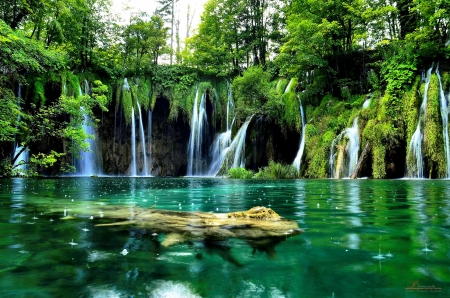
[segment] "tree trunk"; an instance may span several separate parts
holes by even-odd
[[[362,167],[364,161],[368,153],[370,147],[369,142],[367,142],[361,154],[355,169],[352,174],[351,173],[350,179],[356,179]]]

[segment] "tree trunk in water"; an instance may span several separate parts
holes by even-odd
[[[361,170],[363,163],[368,153],[370,147],[369,142],[367,142],[361,154],[355,169],[354,170],[350,177],[350,179],[356,179],[360,170]]]

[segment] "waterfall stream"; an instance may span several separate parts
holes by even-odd
[[[348,176],[349,178],[355,169],[358,161],[359,141],[358,123],[358,119],[357,116],[354,120],[353,125],[351,128],[347,128],[345,131],[345,136],[350,140],[347,144],[346,150],[348,153]]]
[[[330,178],[341,178],[343,168],[345,162],[345,169],[348,169],[346,177],[350,177],[356,167],[358,161],[359,141],[358,118],[357,116],[353,122],[353,126],[342,131],[332,142],[330,152],[329,162],[330,174]],[[346,137],[348,140],[346,147],[340,147],[338,152],[334,151],[341,141],[343,137]],[[337,163],[334,162],[337,157]]]
[[[135,120],[134,109],[135,108],[131,107],[131,168],[130,175],[133,176],[137,176],[136,156],[136,137]]]
[[[232,100],[232,96],[231,87],[227,81],[228,92],[228,96],[226,118],[226,131],[217,135],[212,145],[211,150],[212,161],[208,172],[208,176],[216,176],[220,171],[229,151],[232,140],[232,129],[234,125],[235,121],[235,111],[234,104]]]
[[[448,105],[448,100],[445,95],[442,84],[441,79],[441,77],[438,69],[436,69],[436,73],[438,78],[439,84],[439,93],[440,109],[442,121],[443,131],[444,150],[446,162],[446,178],[450,178],[450,149],[448,129],[448,116],[449,112]]]
[[[408,156],[413,156],[415,163],[415,168],[411,168],[411,165],[408,165],[408,177],[413,178],[424,178],[423,168],[422,145],[423,142],[422,123],[424,123],[426,119],[426,111],[428,91],[429,85],[431,78],[431,74],[433,67],[432,67],[427,71],[426,78],[424,75],[425,84],[423,97],[421,106],[420,107],[418,124],[416,129],[413,135],[412,135],[409,147]]]
[[[297,172],[300,172],[301,161],[304,150],[305,144],[305,140],[306,132],[305,128],[306,126],[306,122],[303,108],[301,102],[300,103],[300,109],[302,125],[302,134],[298,152],[296,157],[294,160],[293,165],[297,170]]]
[[[81,176],[91,176],[101,174],[101,170],[98,170],[99,167],[97,146],[95,141],[96,137],[96,133],[94,128],[88,123],[91,123],[91,119],[89,115],[84,114],[84,122],[82,127],[86,135],[92,136],[84,140],[89,143],[89,151],[80,151],[80,158],[76,160],[76,175]],[[89,87],[89,83],[85,79],[84,94],[89,95],[90,92]],[[83,96],[83,93],[80,85],[79,92],[79,96]]]
[[[136,104],[138,111],[139,115],[139,126],[140,142],[142,150],[143,169],[142,174],[144,176],[148,176],[147,155],[146,150],[146,146],[144,130],[143,126],[142,115],[140,105],[137,96],[136,97]],[[137,154],[137,152],[135,152],[135,157]]]
[[[199,176],[204,174],[202,173],[203,167],[202,156],[203,134],[204,134],[203,127],[207,125],[206,102],[206,96],[204,93],[201,98],[200,105],[198,105],[198,101],[199,93],[197,89],[193,107],[191,123],[191,130],[189,142],[188,147],[188,159],[187,176]]]

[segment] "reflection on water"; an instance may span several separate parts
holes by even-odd
[[[393,181],[351,180],[305,180],[273,181],[210,179],[108,178],[66,178],[62,179],[0,179],[0,296],[23,297],[278,297],[444,297],[450,296],[450,181],[405,180]],[[146,208],[223,213],[249,209],[255,206],[271,207],[283,217],[297,221],[300,227],[306,229],[304,234],[271,242],[230,239],[226,241],[212,241],[192,240],[168,247],[160,245],[168,235],[130,225],[125,227],[95,227],[99,223],[111,223],[111,219],[104,217],[102,211],[107,205],[128,209],[130,221],[135,219],[136,210]]]

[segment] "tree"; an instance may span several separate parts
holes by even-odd
[[[16,141],[20,144],[21,150],[10,159],[10,163],[2,163],[3,167],[0,171],[4,175],[17,175],[15,174],[35,175],[41,170],[51,167],[58,163],[61,171],[66,171],[71,168],[64,160],[65,156],[70,153],[76,155],[80,152],[89,150],[89,143],[85,140],[92,137],[84,132],[82,125],[95,125],[95,120],[91,123],[84,123],[89,119],[93,119],[93,110],[96,106],[107,111],[105,106],[107,89],[100,81],[95,81],[92,96],[87,95],[74,97],[62,95],[58,100],[50,104],[38,106],[32,103],[27,114],[23,112],[21,114],[20,124],[14,132]],[[41,141],[50,139],[53,140],[65,141],[66,147],[65,151],[61,152],[52,149],[47,152],[38,152],[32,155],[28,163],[29,167],[26,173],[21,173],[16,170],[17,166],[25,162],[17,163],[17,160],[24,151]],[[10,129],[20,121],[7,123]],[[1,117],[0,122],[4,122]],[[88,115],[92,117],[84,117]],[[7,140],[11,141],[11,137]],[[0,118],[2,114],[0,111]]]
[[[175,3],[179,1],[177,0],[159,0],[157,1],[160,6],[156,11],[156,14],[160,15],[165,22],[170,23],[171,28],[170,39],[170,65],[172,65],[173,59],[173,45],[174,37],[175,15]]]
[[[162,18],[157,15],[153,15],[148,21],[148,15],[144,13],[141,13],[132,17],[129,25],[125,29],[123,33],[124,39],[124,61],[129,61],[125,64],[125,68],[128,66],[134,68],[135,73],[139,73],[145,63],[143,63],[147,57],[153,65],[157,65],[160,55],[166,52],[166,48],[167,28],[165,28]]]

